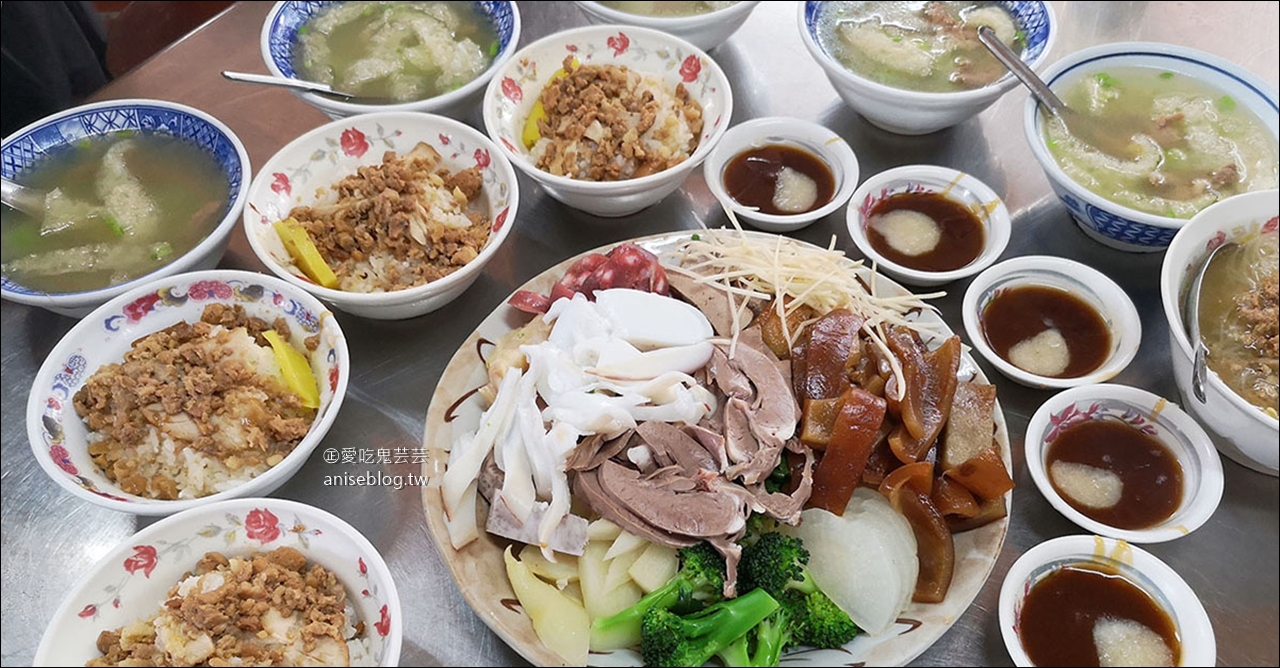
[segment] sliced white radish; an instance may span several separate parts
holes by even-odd
[[[910,525],[878,492],[864,488],[857,488],[843,516],[839,517],[820,509],[805,510],[799,527],[784,527],[784,531],[801,538],[811,555],[809,567],[816,584],[867,633],[875,635],[887,632],[910,602],[918,573],[916,542]]]

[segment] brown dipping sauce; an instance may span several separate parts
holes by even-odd
[[[771,144],[743,152],[731,159],[724,169],[723,180],[725,188],[730,197],[744,206],[757,207],[761,213],[776,215],[794,215],[815,210],[830,202],[835,193],[835,179],[829,166],[809,151],[792,146],[779,144]],[[812,206],[800,212],[779,210],[773,202],[777,181],[777,176],[783,167],[788,167],[813,179],[817,187],[817,195]]]
[[[966,266],[981,254],[985,241],[985,229],[980,219],[965,205],[939,193],[929,192],[907,192],[890,196],[877,204],[870,212],[869,221],[895,210],[911,210],[926,215],[938,225],[941,235],[938,243],[931,251],[915,256],[903,254],[892,246],[874,223],[867,225],[866,232],[870,244],[879,253],[891,262],[920,271],[951,271]]]
[[[1091,519],[1119,529],[1144,529],[1169,518],[1181,503],[1183,490],[1181,465],[1173,454],[1161,441],[1124,422],[1103,419],[1086,421],[1067,428],[1050,445],[1046,453],[1045,463],[1047,470],[1054,462],[1075,463],[1115,472],[1124,484],[1117,505],[1107,508],[1092,508],[1076,502],[1054,483],[1054,487],[1068,504]]]
[[[1079,563],[1065,566],[1036,583],[1023,601],[1018,633],[1025,651],[1036,666],[1099,666],[1100,662],[1093,635],[1095,622],[1104,617],[1120,620],[1132,620],[1145,626],[1160,636],[1171,650],[1173,665],[1179,665],[1180,641],[1173,619],[1151,596],[1117,572],[1099,564]]]
[[[1082,376],[1100,367],[1108,358],[1111,348],[1111,336],[1104,319],[1093,307],[1078,297],[1058,288],[1030,285],[1000,290],[981,313],[984,335],[992,349],[1002,358],[1011,363],[1010,351],[1016,344],[1052,328],[1057,328],[1067,345],[1069,360],[1066,369],[1055,377],[1069,378]]]

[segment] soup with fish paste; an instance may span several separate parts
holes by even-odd
[[[223,216],[230,187],[218,164],[200,148],[172,136],[126,131],[85,139],[50,154],[16,179],[23,185],[47,192],[42,220],[4,206],[0,250],[5,277],[26,287],[50,293],[69,293],[101,289],[146,275],[182,256],[212,232]]]
[[[954,92],[984,87],[1005,76],[1006,70],[977,39],[980,26],[989,26],[1001,41],[1018,52],[1026,47],[1026,38],[1007,11],[995,2],[899,2],[834,2],[822,12],[817,29],[818,40],[825,50],[851,71],[888,86],[923,92]]]
[[[1277,188],[1278,143],[1261,119],[1216,88],[1181,74],[1152,68],[1129,67],[1089,73],[1056,90],[1070,108],[1101,119],[1106,125],[1133,138],[1128,155],[1112,156],[1073,136],[1057,117],[1048,117],[1044,124],[1045,142],[1060,167],[1076,183],[1112,202],[1147,213],[1177,218],[1189,218],[1212,203],[1239,193]]]
[[[313,18],[300,28],[293,58],[295,69],[301,78],[328,84],[336,89],[362,97],[381,98],[402,102],[427,99],[452,91],[472,81],[487,69],[500,50],[500,42],[491,21],[476,8],[474,2],[356,2],[340,3]]]

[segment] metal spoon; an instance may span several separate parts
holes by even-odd
[[[6,179],[0,179],[0,202],[9,207],[26,214],[38,220],[43,219],[45,214],[45,192],[21,185]]]
[[[1125,125],[1113,122],[1109,123],[1090,115],[1080,113],[1067,106],[1031,68],[1024,63],[987,25],[978,28],[978,39],[1009,71],[1025,85],[1040,103],[1063,122],[1071,135],[1112,156],[1128,159],[1134,157],[1130,147],[1133,143],[1132,133],[1118,132],[1114,129]]]
[[[228,71],[223,71],[222,76],[231,81],[269,85],[336,96],[345,99],[357,98],[357,95],[336,90],[325,84],[295,79],[266,75]]]
[[[1233,242],[1227,242],[1212,251],[1205,260],[1198,270],[1186,296],[1184,318],[1189,337],[1194,347],[1194,355],[1192,373],[1192,387],[1195,398],[1203,405],[1207,400],[1204,388],[1204,382],[1209,351],[1203,342],[1200,333],[1200,321],[1199,317],[1200,295],[1204,278],[1214,258],[1227,247],[1237,245]]]

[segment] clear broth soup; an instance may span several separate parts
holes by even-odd
[[[1044,125],[1046,145],[1064,172],[1083,187],[1113,202],[1151,214],[1187,219],[1214,202],[1243,192],[1277,188],[1278,142],[1258,117],[1222,91],[1182,74],[1144,66],[1091,71],[1062,87],[1054,87],[1072,109],[1104,119],[1108,125],[1121,128],[1133,139],[1130,156],[1115,157],[1073,137],[1057,117],[1047,118]]]
[[[168,135],[124,131],[83,140],[46,157],[16,179],[21,184],[48,192],[44,217],[40,220],[4,206],[0,216],[0,257],[5,277],[25,287],[55,294],[96,290],[144,276],[181,256],[209,235],[223,218],[230,186],[218,164],[199,147]]]
[[[896,2],[832,2],[822,13],[817,31],[818,41],[825,50],[851,71],[888,86],[924,92],[951,92],[981,88],[1005,76],[1006,70],[977,39],[978,28],[985,25],[992,28],[999,39],[1019,53],[1026,47],[1026,38],[1007,11],[993,2],[941,2],[900,1]]]
[[[1207,363],[1229,388],[1248,402],[1275,418],[1280,408],[1278,370],[1280,366],[1277,332],[1277,283],[1280,276],[1280,235],[1272,232],[1257,235],[1239,245],[1224,249],[1213,259],[1202,284],[1199,319],[1202,339],[1209,351]]]
[[[471,2],[362,2],[341,3],[314,17],[298,30],[298,41],[293,54],[294,68],[301,78],[328,84],[336,89],[358,96],[400,102],[428,99],[459,88],[475,79],[488,68],[499,51],[500,43],[492,22]]]

